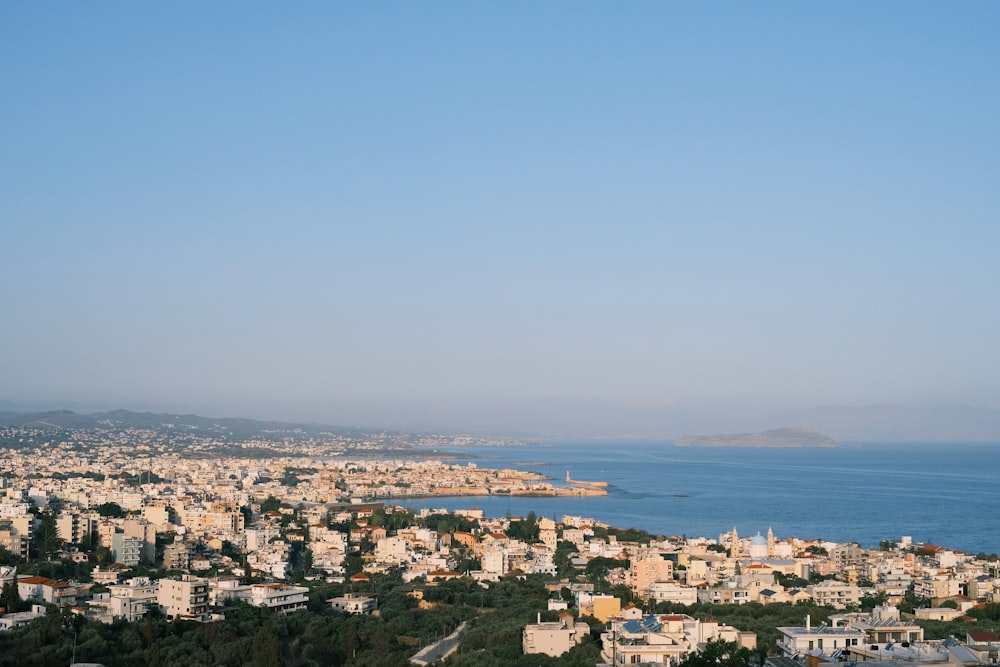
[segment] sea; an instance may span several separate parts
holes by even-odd
[[[865,548],[877,548],[881,542],[909,536],[915,541],[973,553],[1000,553],[1000,444],[910,443],[843,444],[834,448],[785,448],[679,447],[670,442],[629,441],[575,442],[442,448],[437,452],[459,465],[530,470],[544,474],[557,485],[564,485],[567,471],[574,480],[608,482],[607,497],[511,497],[503,496],[447,497],[400,501],[401,506],[451,509],[482,508],[487,516],[524,516],[530,512],[559,521],[565,515],[590,518],[620,528],[636,527],[658,535],[716,538],[735,529],[745,538],[772,530],[777,538],[821,539],[837,542],[857,542]]]

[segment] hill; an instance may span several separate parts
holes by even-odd
[[[677,446],[713,447],[762,447],[795,448],[837,447],[836,441],[807,427],[787,427],[756,433],[747,433],[720,435],[684,435],[674,441]]]

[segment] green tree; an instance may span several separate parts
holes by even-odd
[[[7,566],[19,564],[22,560],[18,555],[9,551],[0,545],[0,565],[5,565]]]
[[[270,494],[260,505],[260,511],[263,513],[273,511],[278,511],[282,506],[281,500]]]
[[[36,554],[40,558],[50,560],[56,552],[60,550],[63,545],[63,541],[59,536],[54,513],[50,511],[43,511],[38,514],[38,525],[35,531],[34,537]]]
[[[17,583],[14,581],[9,581],[5,583],[0,591],[0,607],[4,608],[7,613],[17,612],[25,610],[28,606],[22,602],[18,592]]]
[[[735,642],[728,642],[721,640],[710,640],[703,650],[688,654],[679,664],[679,667],[747,667],[750,661],[751,653],[749,649],[740,646]]]
[[[884,605],[888,600],[888,595],[883,591],[878,591],[880,592],[870,593],[865,595],[860,598],[859,605],[862,611],[872,611],[875,607]]]
[[[625,568],[629,566],[629,561],[609,558],[605,557],[595,557],[588,562],[585,570],[589,578],[593,581],[603,580],[611,569],[620,568]]]
[[[112,502],[104,502],[98,508],[99,515],[103,517],[118,518],[123,517],[125,513],[122,507],[118,503]]]

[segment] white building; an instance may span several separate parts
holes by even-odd
[[[377,608],[377,600],[371,597],[348,593],[343,596],[333,598],[328,601],[333,608],[351,614],[372,614]]]
[[[813,627],[807,615],[805,627],[778,627],[777,629],[781,634],[779,641],[779,647],[784,657],[798,659],[807,654],[821,654],[830,655],[836,651],[861,646],[866,643],[866,633],[860,629],[849,627],[831,627],[824,623]]]
[[[694,587],[686,586],[681,585],[675,582],[658,581],[650,584],[646,592],[646,596],[650,601],[657,602],[669,602],[686,605],[692,605],[698,603],[698,589]]]

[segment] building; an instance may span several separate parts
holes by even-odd
[[[309,589],[305,587],[288,585],[277,583],[259,584],[250,586],[249,596],[245,600],[253,606],[264,607],[281,614],[288,614],[306,608],[308,600],[307,596]]]
[[[373,614],[377,609],[377,600],[373,597],[364,596],[351,593],[348,593],[343,596],[333,598],[328,601],[333,608],[351,614]]]
[[[665,558],[659,553],[655,551],[649,551],[644,553],[638,558],[631,560],[627,576],[627,582],[634,594],[645,597],[650,586],[657,582],[669,582],[673,580],[673,563]]]
[[[893,606],[880,606],[874,608],[871,614],[857,613],[836,615],[831,617],[830,622],[833,627],[848,627],[863,631],[866,635],[865,643],[872,644],[913,643],[923,641],[924,637],[923,628],[913,623],[908,623],[901,620],[899,610]]]
[[[651,615],[629,619],[614,619],[610,622],[608,631],[602,634],[602,661],[614,665],[637,664],[675,664],[703,644],[713,640],[720,640],[736,643],[739,647],[756,648],[756,637],[754,633],[742,632],[730,626],[724,626],[712,621],[702,621],[686,615],[673,614],[669,615]]]
[[[582,622],[574,622],[573,616],[568,613],[562,613],[558,621],[552,622],[542,622],[540,613],[536,623],[526,625],[523,630],[522,637],[522,649],[525,654],[537,654],[542,653],[554,657],[560,656],[582,641],[590,632],[589,626]]]
[[[115,562],[131,567],[137,566],[142,558],[144,547],[144,543],[142,539],[134,536],[128,536],[123,532],[115,532],[112,536],[111,550]]]
[[[817,605],[826,606],[831,606],[837,609],[844,609],[849,606],[858,605],[864,592],[860,587],[854,585],[834,580],[827,580],[808,586],[807,590]]]
[[[610,618],[621,615],[621,600],[613,596],[602,594],[595,594],[591,592],[581,591],[576,594],[576,605],[581,616],[591,616],[602,622],[607,622]]]
[[[35,619],[46,615],[46,609],[43,605],[35,604],[30,611],[22,612],[15,612],[4,614],[0,614],[0,630],[8,630],[28,624]]]
[[[679,584],[675,582],[653,582],[647,589],[645,597],[651,601],[656,602],[669,602],[686,605],[692,605],[698,603],[698,591],[695,587],[685,586]]]
[[[863,630],[851,627],[832,627],[823,622],[814,628],[811,623],[808,615],[805,627],[778,627],[781,637],[778,643],[783,657],[797,659],[809,654],[820,655],[832,655],[838,651],[866,645],[867,637]]]
[[[9,552],[18,556],[24,560],[29,559],[30,533],[19,529],[17,522],[11,519],[0,519],[0,546]]]
[[[77,596],[77,587],[67,582],[54,580],[39,576],[33,576],[19,579],[17,583],[18,593],[22,600],[35,602],[52,604],[61,606],[66,605],[75,605]]]
[[[179,619],[197,620],[202,621],[207,620],[209,583],[207,579],[184,574],[181,578],[165,579],[160,579],[157,600],[160,611],[168,620]]]

